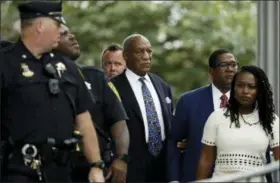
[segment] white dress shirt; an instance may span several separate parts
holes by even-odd
[[[220,98],[223,94],[213,83],[211,84],[212,88],[212,94],[213,98],[214,110],[219,110],[220,108],[221,100]],[[225,94],[229,100],[230,97],[230,91],[229,91]]]
[[[148,142],[149,136],[148,137],[149,132],[148,127],[148,123],[146,114],[146,110],[144,101],[142,93],[142,84],[139,80],[141,77],[136,74],[130,70],[128,69],[127,68],[125,73],[131,87],[137,100],[138,104],[140,108],[143,120],[144,121],[145,135],[146,142]],[[144,76],[145,80],[144,81],[150,92],[152,96],[155,106],[160,125],[161,129],[161,136],[163,141],[165,138],[165,130],[160,101],[156,91],[148,75],[147,74]]]

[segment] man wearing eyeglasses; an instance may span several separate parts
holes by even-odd
[[[232,53],[224,49],[217,49],[209,56],[209,73],[212,83],[209,85],[184,93],[180,98],[177,104],[174,117],[171,124],[171,129],[168,144],[168,171],[169,181],[175,181],[186,182],[195,181],[195,178],[198,161],[200,156],[201,144],[201,139],[205,122],[210,114],[215,110],[225,107],[230,95],[230,86],[234,76],[238,68],[238,62]],[[183,140],[185,144],[185,149],[183,153],[180,152],[181,149],[177,148],[177,144]]]
[[[60,38],[60,24],[66,24],[61,13],[62,9],[61,3],[45,1],[32,1],[19,4],[18,9],[20,13],[21,23],[21,38],[15,43],[0,50],[0,109],[1,131],[1,140],[5,140],[9,145],[7,149],[7,154],[4,165],[1,169],[3,172],[3,182],[69,182],[69,176],[68,167],[70,152],[74,150],[77,145],[73,136],[73,130],[76,129],[82,133],[83,137],[82,142],[85,155],[90,165],[90,170],[88,176],[88,182],[104,182],[104,178],[102,169],[103,161],[101,161],[98,143],[96,135],[88,109],[88,92],[80,75],[76,67],[72,62],[68,62],[50,51],[58,46]]]

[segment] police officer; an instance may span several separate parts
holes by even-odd
[[[61,3],[42,1],[32,1],[18,5],[21,21],[21,36],[19,40],[11,46],[1,49],[0,54],[0,91],[1,133],[1,137],[8,141],[11,147],[9,152],[6,166],[4,171],[3,180],[9,182],[18,182],[59,181],[68,182],[69,174],[68,172],[69,152],[72,151],[76,140],[72,135],[74,128],[81,132],[85,155],[90,164],[90,170],[88,176],[89,182],[104,182],[103,170],[104,162],[101,161],[96,133],[92,123],[90,115],[88,111],[88,92],[81,77],[78,72],[76,65],[49,51],[57,46],[60,38],[60,24],[64,24],[65,22],[61,14]]]
[[[113,139],[115,143],[116,156],[110,167],[108,177],[109,178],[112,172],[112,182],[125,182],[126,178],[128,155],[127,155],[129,143],[129,136],[127,127],[126,123],[127,117],[126,113],[121,103],[117,92],[112,83],[108,82],[105,78],[104,72],[94,67],[89,66],[85,66],[81,68],[86,79],[86,84],[92,95],[93,103],[90,108],[90,112],[97,130],[97,134],[99,134],[99,142],[102,154],[104,159],[108,159],[104,156],[108,155],[106,147],[107,141],[108,143],[106,136]],[[74,60],[78,59],[80,55],[80,50],[79,45],[73,33],[69,29],[69,28],[64,25],[61,28],[61,38],[58,46],[56,50]],[[85,176],[83,172],[87,172],[80,168],[76,168],[73,175],[74,181],[84,181]]]

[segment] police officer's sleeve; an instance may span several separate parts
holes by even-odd
[[[78,85],[76,101],[76,113],[77,115],[81,113],[86,112],[89,108],[90,103],[89,105],[90,98],[88,90],[86,87],[83,76],[79,68],[76,67],[77,71],[77,75]]]
[[[3,80],[4,80],[3,75],[3,71],[2,73],[3,67],[2,63],[3,61],[3,55],[0,51],[0,121],[1,119],[1,115],[2,107],[1,109],[2,104],[2,100],[1,102],[2,97],[3,83],[4,85]],[[1,125],[1,120],[0,123]]]
[[[2,80],[3,80],[2,76],[2,72],[0,68],[0,121],[1,119],[1,114],[2,108],[1,110],[2,102],[1,100],[2,96],[2,91],[3,85],[2,87],[3,83]],[[0,123],[1,125],[1,120]]]
[[[111,123],[109,125],[111,126],[115,123],[122,120],[128,120],[128,119],[127,115],[123,106],[118,92],[113,83],[106,80],[106,78],[105,77],[103,82],[104,88],[104,93],[103,98],[105,106],[105,111],[106,115],[104,115],[108,118],[105,120]]]
[[[4,74],[3,67],[4,69],[2,62],[3,64],[3,57],[1,53],[0,54],[0,125],[1,123],[2,107],[2,97],[4,85]]]

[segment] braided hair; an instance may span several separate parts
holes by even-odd
[[[255,66],[249,65],[251,66],[245,66],[241,67],[240,71],[237,72],[233,79],[231,86],[231,90],[229,102],[227,106],[227,109],[225,113],[225,116],[230,116],[231,122],[230,126],[231,126],[233,122],[238,129],[240,127],[239,118],[239,104],[237,100],[235,98],[235,93],[234,88],[236,80],[236,77],[241,73],[247,72],[255,76],[256,81],[257,91],[257,95],[256,100],[254,104],[258,109],[258,111],[260,123],[267,134],[271,134],[273,139],[272,129],[272,125],[275,118],[274,111],[275,113],[275,109],[273,101],[273,93],[272,88],[267,77],[265,73],[261,68]]]

